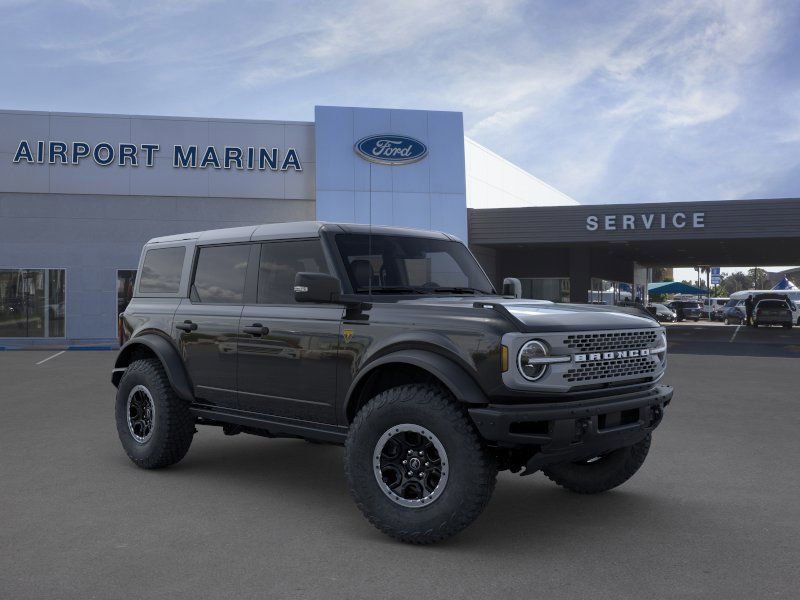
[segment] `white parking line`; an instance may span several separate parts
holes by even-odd
[[[67,351],[65,350],[56,353],[36,363],[36,365],[40,365],[48,361],[65,353]]]
[[[733,342],[741,327],[742,327],[741,323],[740,325],[737,325],[737,326],[729,341],[729,342]]]

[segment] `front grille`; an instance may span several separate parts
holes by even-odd
[[[657,330],[649,329],[645,330],[626,330],[609,332],[576,334],[569,335],[562,341],[563,345],[577,353],[591,353],[620,350],[648,348],[655,343],[658,335]]]
[[[568,382],[585,382],[599,380],[628,378],[639,376],[648,376],[654,374],[658,368],[658,363],[649,357],[633,357],[585,363],[564,373],[563,378]]]

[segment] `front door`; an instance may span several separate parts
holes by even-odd
[[[268,242],[262,243],[259,269],[257,303],[244,307],[240,321],[238,351],[238,403],[241,410],[331,424],[336,422],[336,364],[343,307],[329,304],[295,304],[294,299],[294,280],[296,272],[328,272],[319,239]]]
[[[230,408],[236,408],[237,341],[239,324],[244,304],[245,282],[251,243],[199,247],[189,300],[183,299],[174,316],[174,323],[181,352],[198,401],[203,403]]]

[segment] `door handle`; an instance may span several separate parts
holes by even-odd
[[[243,327],[243,332],[250,334],[257,337],[258,336],[265,335],[269,333],[269,328],[263,326],[259,323],[255,323],[250,326]]]
[[[190,320],[185,320],[184,322],[175,325],[176,328],[186,332],[190,332],[196,330],[198,327],[198,325]]]

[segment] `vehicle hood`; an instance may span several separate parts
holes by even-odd
[[[545,301],[506,298],[495,296],[455,296],[451,297],[430,297],[408,300],[416,305],[427,305],[457,309],[492,310],[511,319],[520,331],[529,332],[605,330],[650,328],[661,327],[658,322],[637,309],[624,307],[553,303]]]

